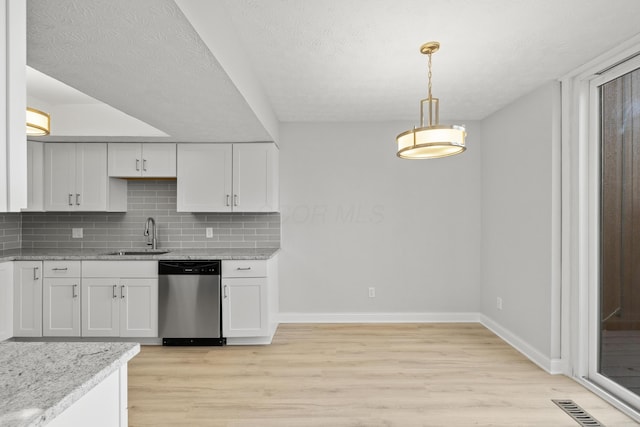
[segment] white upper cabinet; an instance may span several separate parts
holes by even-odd
[[[126,211],[126,182],[121,180],[107,178],[107,145],[103,143],[47,143],[44,149],[44,210],[49,211]]]
[[[178,144],[177,211],[190,212],[231,212],[232,172],[232,144]]]
[[[274,143],[247,143],[245,144],[178,144],[177,197],[177,211],[188,212],[274,212],[279,211],[278,150]]]
[[[108,176],[113,177],[176,177],[176,144],[172,143],[108,143]]]
[[[278,178],[278,151],[275,144],[253,143],[249,144],[233,144],[233,212],[273,212],[279,210],[278,189],[279,185]]]

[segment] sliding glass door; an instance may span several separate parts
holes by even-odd
[[[593,93],[598,99],[597,105],[599,118],[600,189],[599,200],[599,268],[596,313],[592,313],[597,331],[591,342],[597,348],[596,361],[591,361],[593,379],[622,399],[630,403],[636,403],[640,394],[640,69],[635,69],[620,75],[604,76]]]

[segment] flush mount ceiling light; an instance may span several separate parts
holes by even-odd
[[[463,126],[453,125],[439,125],[439,98],[432,98],[432,54],[436,52],[440,46],[439,42],[429,42],[421,45],[420,52],[428,56],[428,97],[420,101],[420,127],[400,133],[396,138],[398,146],[397,156],[406,159],[428,159],[446,157],[461,153],[466,149],[465,143],[466,131]],[[428,103],[428,121],[426,127],[424,117],[424,103]]]
[[[26,116],[26,132],[28,136],[45,136],[49,135],[50,131],[50,116],[46,113],[39,110],[33,108],[27,107]]]

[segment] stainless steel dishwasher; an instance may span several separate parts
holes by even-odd
[[[163,345],[224,345],[226,340],[222,337],[221,324],[220,271],[221,261],[194,261],[168,260],[159,262],[159,335],[162,339]]]

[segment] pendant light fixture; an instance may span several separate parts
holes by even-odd
[[[27,107],[26,116],[26,132],[27,136],[45,136],[49,135],[50,131],[50,116],[46,113],[39,110],[33,108]]]
[[[411,129],[400,134],[396,138],[398,146],[397,156],[406,159],[428,159],[446,157],[461,153],[466,149],[465,143],[466,131],[463,126],[455,125],[439,125],[439,99],[432,97],[432,54],[436,52],[440,46],[439,42],[434,41],[423,44],[420,49],[421,54],[428,55],[428,97],[420,101],[420,127]],[[428,119],[426,127],[424,118],[425,102],[428,107]]]

